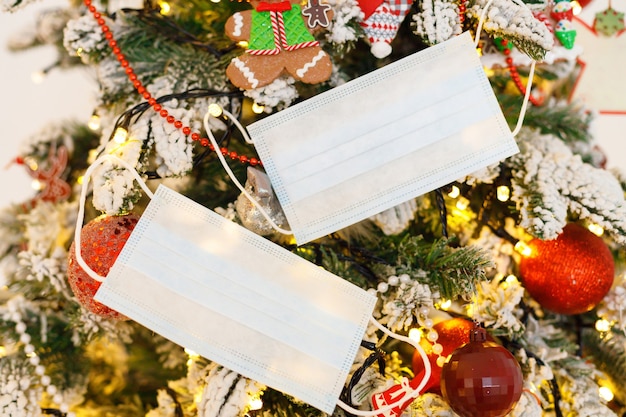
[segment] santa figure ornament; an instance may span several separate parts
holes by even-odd
[[[393,386],[386,390],[386,391],[374,394],[371,399],[373,411],[383,409],[393,404],[398,404],[389,410],[376,415],[378,417],[397,417],[401,416],[404,410],[414,401],[415,397],[409,397],[402,382]],[[421,382],[425,374],[425,370],[423,370],[407,383],[411,390],[415,390]],[[426,384],[419,393],[420,395],[434,386],[434,379],[430,377]]]
[[[359,6],[363,12],[364,16],[360,24],[368,38],[371,48],[371,53],[377,58],[383,58],[389,55],[392,51],[391,42],[394,39],[401,24],[411,8],[413,0],[358,0]]]
[[[101,216],[91,221],[82,228],[80,247],[81,256],[87,265],[100,276],[105,277],[113,265],[138,221],[139,217],[133,214],[119,216]],[[98,290],[101,283],[92,278],[80,265],[77,261],[75,243],[73,242],[69,250],[68,269],[68,281],[79,303],[88,310],[105,318],[125,320],[125,316],[94,300],[94,295]]]

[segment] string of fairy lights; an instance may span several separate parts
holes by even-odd
[[[30,339],[21,321],[16,320],[16,328],[21,340],[26,346],[24,352],[31,364],[37,367],[37,374],[40,378],[47,391],[60,406],[61,415],[72,416],[63,400],[62,396],[50,382],[50,378],[45,375],[45,371],[33,354],[32,349],[28,348]],[[133,117],[138,117],[151,106],[143,103],[126,112],[119,117],[111,138],[115,142],[121,145],[129,141],[128,127]],[[453,201],[452,208],[446,215],[459,219],[470,220],[470,200],[462,194],[461,189],[456,185],[452,185],[446,196]],[[408,336],[417,341],[424,337],[432,341],[434,339],[432,325],[411,329]],[[164,102],[171,99],[186,99],[198,96],[207,96],[216,92],[186,92],[156,99],[157,102]],[[507,185],[498,185],[495,190],[495,196],[498,201],[505,203],[511,199],[511,188]],[[610,384],[600,381],[598,395],[607,402],[613,401],[614,393]],[[531,256],[533,249],[522,240],[515,240],[514,245],[515,251],[521,256]],[[603,333],[610,332],[614,324],[600,317],[595,323],[596,332]],[[264,402],[257,396],[250,396],[248,410],[252,412],[262,409]],[[100,117],[94,113],[88,122],[88,127],[95,131],[101,130]],[[603,236],[604,230],[599,224],[591,223],[586,226],[595,236]],[[158,1],[159,12],[166,17],[171,11],[171,5],[165,1]],[[41,82],[45,76],[55,65],[33,74],[33,82]],[[192,366],[201,358],[196,353],[189,350],[185,350],[188,356],[187,366]],[[451,300],[442,300],[434,307],[443,311],[449,311],[453,304]],[[497,277],[505,283],[513,284],[519,278],[512,274],[505,277]],[[577,1],[572,2],[575,15],[579,14],[582,9]],[[41,191],[43,184],[34,179],[33,184],[34,189]],[[9,351],[6,346],[0,346],[0,357],[7,355]],[[263,108],[255,103],[252,109],[255,113],[263,113]],[[36,160],[31,159],[29,163],[32,170],[38,169]],[[240,92],[232,95],[241,96]],[[216,3],[221,0],[210,0]],[[5,286],[2,290],[9,290]]]

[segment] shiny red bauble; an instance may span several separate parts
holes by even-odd
[[[120,216],[101,216],[93,220],[83,227],[81,231],[81,255],[86,264],[93,270],[101,276],[106,277],[138,221],[139,217],[132,214]],[[68,265],[68,281],[79,303],[90,311],[103,317],[120,320],[126,320],[125,316],[94,300],[94,296],[99,288],[101,283],[89,276],[77,262],[75,245],[73,242],[69,250]]]
[[[445,358],[452,353],[458,348],[469,342],[470,330],[474,328],[475,324],[471,321],[461,318],[453,318],[439,322],[433,326],[433,330],[437,331],[438,337],[436,342],[442,346],[442,351],[439,355],[433,352],[432,344],[423,338],[420,340],[420,344],[428,356],[432,371],[430,379],[432,383],[429,392],[439,393],[441,371],[441,367],[437,365],[437,359],[441,356]],[[415,375],[420,374],[424,368],[424,364],[420,355],[416,350],[413,355],[412,362],[412,369]]]
[[[520,275],[525,289],[542,307],[556,313],[570,315],[584,313],[594,308],[610,290],[614,280],[614,261],[611,252],[602,239],[578,224],[570,223],[565,226],[561,234],[554,240],[544,241],[535,238],[528,243],[532,251],[530,256],[522,257],[519,266]]]
[[[502,417],[509,413],[521,397],[523,385],[523,378],[520,366],[512,354],[502,346],[487,340],[487,334],[485,330],[477,327],[470,331],[470,342],[455,351],[444,365],[441,372],[441,390],[444,397],[452,409],[462,417]]]

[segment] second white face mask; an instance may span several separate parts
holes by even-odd
[[[338,230],[451,182],[516,153],[518,149],[481,64],[469,32],[445,41],[277,113],[248,126],[248,130],[299,245]]]
[[[96,295],[95,299],[180,345],[243,375],[296,397],[328,413],[334,410],[371,316],[376,298],[367,292],[228,220],[197,203],[163,186],[159,187]]]

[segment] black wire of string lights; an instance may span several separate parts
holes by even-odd
[[[222,98],[241,99],[244,97],[242,92],[238,91],[230,91],[226,92],[210,89],[195,88],[179,93],[174,93],[161,96],[156,99],[157,104],[167,103],[172,100],[189,100],[201,98]],[[125,111],[117,118],[111,133],[110,140],[114,137],[117,129],[121,128],[128,131],[131,125],[136,122],[144,113],[152,108],[152,105],[146,101],[143,101]],[[222,136],[216,138],[220,146],[230,138],[233,131],[233,123],[228,123],[228,127]],[[206,150],[195,156],[193,162],[193,166],[196,166],[204,160],[213,150],[207,147]],[[161,177],[154,171],[146,171],[143,175],[147,175],[148,179],[157,179]],[[147,142],[144,141],[144,147]]]

